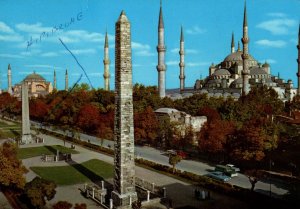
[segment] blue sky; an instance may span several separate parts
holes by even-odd
[[[156,50],[157,42],[157,30],[160,0],[155,0],[38,0],[0,0],[0,67],[1,89],[7,88],[7,65],[11,63],[13,84],[20,82],[25,76],[35,71],[43,76],[49,81],[53,82],[53,70],[56,69],[58,88],[63,90],[65,69],[68,69],[70,86],[83,74],[81,82],[89,83],[83,72],[74,59],[59,41],[59,37],[74,54],[87,73],[94,88],[103,87],[103,54],[104,36],[106,29],[109,35],[110,56],[111,88],[114,89],[114,41],[115,23],[121,11],[125,11],[131,23],[132,43],[133,82],[148,85],[157,85],[157,54]],[[209,65],[213,62],[219,64],[230,52],[231,35],[234,31],[236,45],[242,34],[242,28],[244,0],[162,0],[165,32],[167,74],[166,81],[167,88],[179,88],[179,82],[179,56],[178,51],[181,24],[183,26],[185,39],[186,86],[193,86],[196,79],[207,76]],[[269,61],[272,75],[280,73],[280,77],[293,80],[296,87],[297,55],[298,26],[300,19],[300,0],[248,0],[247,5],[249,32],[250,41],[249,52],[257,60],[261,62]],[[62,29],[55,30],[54,26],[59,27],[60,23],[64,25]],[[33,37],[33,43],[27,48],[27,43]],[[48,31],[48,37],[41,34]],[[41,39],[35,43],[36,38]],[[72,17],[74,21],[70,24]]]

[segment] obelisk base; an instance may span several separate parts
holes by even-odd
[[[113,202],[113,208],[116,209],[132,209],[132,203],[138,200],[136,192],[132,192],[124,194],[119,194],[115,191],[112,191],[111,195]]]
[[[21,143],[23,144],[27,144],[32,143],[32,138],[31,134],[24,134],[23,136],[22,134]]]

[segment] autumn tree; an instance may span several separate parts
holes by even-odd
[[[51,207],[54,209],[71,209],[72,208],[72,204],[66,201],[60,201],[58,202]]]
[[[94,131],[98,128],[100,120],[100,116],[99,111],[97,107],[91,104],[87,104],[83,106],[82,106],[79,112],[78,119],[78,126],[83,130],[86,132],[91,133],[96,132]]]
[[[173,173],[175,172],[175,168],[176,164],[177,164],[182,160],[181,156],[177,155],[170,154],[169,157],[169,163],[172,167],[172,171]]]
[[[150,106],[145,109],[145,110],[140,112],[136,112],[134,115],[134,127],[135,137],[136,141],[141,140],[146,141],[152,145],[157,138],[158,129],[159,125],[157,118],[152,108]]]
[[[56,193],[55,187],[56,189],[56,185],[54,182],[50,181],[44,179],[39,177],[35,177],[33,180],[27,183],[26,183],[25,187],[24,192],[30,201],[31,205],[36,208],[41,208],[46,204],[46,200],[50,200],[53,199]]]
[[[0,186],[2,185],[11,187],[16,188],[23,188],[25,184],[26,180],[25,181],[24,175],[27,171],[27,169],[23,166],[21,161],[17,158],[17,150],[15,144],[13,144],[9,142],[4,142],[0,147]]]
[[[87,209],[87,205],[84,203],[78,204],[80,203],[76,203],[74,207],[74,209]]]

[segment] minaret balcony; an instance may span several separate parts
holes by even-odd
[[[158,45],[157,48],[157,52],[165,52],[166,51],[166,47],[163,45]]]
[[[166,70],[166,66],[164,65],[157,65],[156,69],[157,67],[157,71],[161,72],[159,71],[165,71]]]
[[[104,59],[106,60],[103,60],[104,65],[109,65],[110,64],[110,60],[108,59]]]
[[[179,67],[185,67],[185,64],[183,63],[179,63]]]

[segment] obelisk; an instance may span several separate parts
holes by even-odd
[[[131,40],[130,24],[123,10],[116,24],[115,39],[115,102],[114,147],[114,154],[115,152],[114,161],[115,172],[114,179],[114,190],[111,195],[113,202],[113,207],[115,208],[130,209],[132,203],[137,200],[137,194],[135,190],[135,174],[134,151],[134,129],[133,118],[132,79]]]
[[[29,112],[29,108],[28,91],[28,86],[24,81],[22,84],[22,136],[21,141],[23,144],[27,144],[32,142],[32,139],[30,131],[30,127]]]

